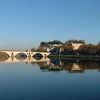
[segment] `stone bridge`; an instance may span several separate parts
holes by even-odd
[[[44,57],[46,57],[51,53],[47,52],[31,52],[30,50],[26,51],[11,51],[13,50],[9,51],[5,51],[4,50],[0,51],[1,52],[3,52],[7,54],[11,57],[14,57],[19,54],[24,54],[28,57],[32,57],[37,54],[39,54]]]

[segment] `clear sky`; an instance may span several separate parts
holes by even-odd
[[[64,41],[71,39],[82,39],[88,42],[94,43],[98,43],[100,40],[100,0],[0,0],[0,48],[3,49],[26,49],[34,47],[37,47],[41,41],[59,40]]]

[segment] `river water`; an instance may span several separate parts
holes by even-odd
[[[36,61],[28,62],[19,61],[21,62],[15,61],[10,62],[2,61],[0,63],[0,100],[100,100],[100,61],[96,60],[97,61],[89,61],[65,59],[52,59],[49,61]]]

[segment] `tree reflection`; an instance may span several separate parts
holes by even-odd
[[[44,71],[44,70],[47,71],[66,71],[70,73],[84,73],[86,69],[87,70],[96,70],[100,71],[100,59],[96,60],[98,59],[94,60],[90,60],[82,59],[51,59],[51,61],[49,63],[45,62],[38,62],[37,64],[39,65],[40,69]]]

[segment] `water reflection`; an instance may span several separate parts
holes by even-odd
[[[7,59],[1,59],[0,62],[9,63],[18,63],[23,62],[29,64],[35,65],[36,64],[39,66],[42,71],[55,71],[53,72],[58,71],[58,72],[62,71],[66,71],[70,73],[83,73],[87,70],[96,70],[100,71],[100,59],[91,60],[87,59],[59,59],[61,58],[55,59],[51,59],[43,57],[26,57],[28,58],[21,56],[23,57],[18,57],[18,56],[16,57],[10,57]]]
[[[50,59],[46,57],[41,57],[43,58],[39,57],[26,57],[28,58],[24,57],[9,57],[8,59],[4,59],[0,60],[0,62],[9,63],[18,63],[23,62],[27,63],[38,62],[45,62],[50,61]]]
[[[100,60],[94,60],[93,61],[91,60],[92,61],[88,60],[84,59],[86,60],[72,59],[51,59],[50,62],[37,62],[38,65],[42,71],[63,71],[63,70],[67,71],[71,73],[83,73],[87,70],[96,70],[100,71]],[[33,65],[37,63],[32,62],[31,64],[33,64]]]
[[[85,60],[79,59],[56,59],[42,58],[37,60],[33,58],[22,59],[10,58],[8,60],[0,61],[4,64],[0,63],[0,100],[94,100],[100,100],[100,78],[99,76],[100,74],[94,71],[93,73],[91,70],[97,70],[99,73],[100,67],[100,59],[91,60],[83,59]],[[86,73],[86,70],[90,70],[90,72]],[[83,73],[85,74],[77,74],[76,73]],[[76,74],[71,74],[70,73],[74,73]],[[57,72],[57,74],[54,73]],[[11,63],[13,64],[8,64]]]

